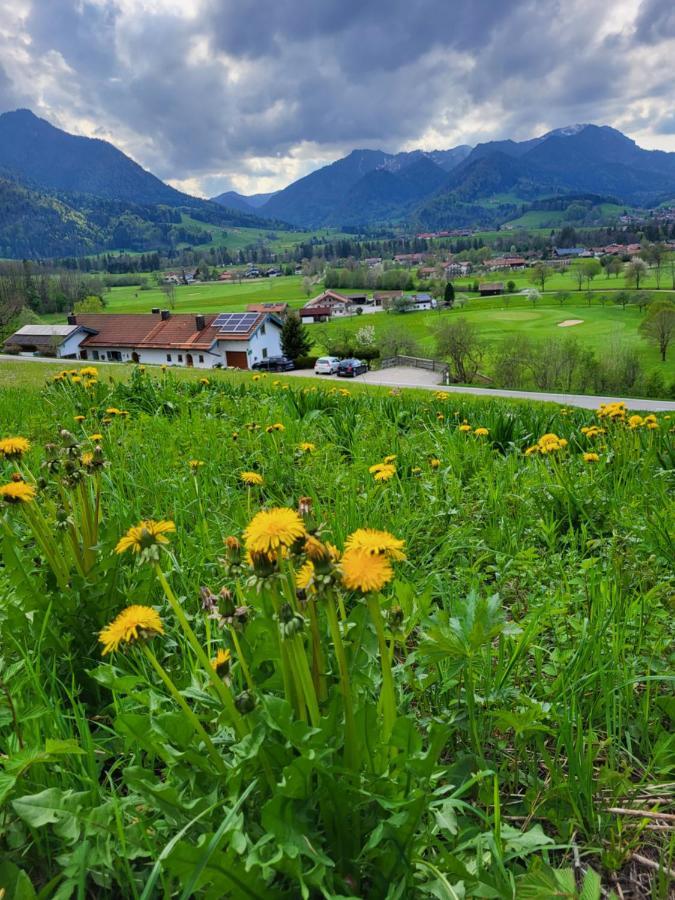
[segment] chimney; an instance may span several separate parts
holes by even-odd
[[[151,309],[151,313],[154,315],[159,315],[160,313],[160,309],[159,307],[155,307]]]
[[[199,332],[205,328],[205,318],[203,314],[199,314],[195,316],[195,322],[196,328]]]
[[[71,313],[67,315],[67,324],[70,325],[77,325],[77,317],[75,314]]]
[[[160,316],[162,321],[165,321],[169,319],[171,314],[169,310],[165,309],[160,311]]]

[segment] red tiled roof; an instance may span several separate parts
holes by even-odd
[[[285,313],[288,308],[288,303],[284,302],[275,303],[269,302],[271,303],[260,302],[262,303],[256,303],[248,304],[246,308],[248,312],[270,313],[272,314]]]
[[[333,308],[329,306],[320,307],[322,306],[307,306],[300,309],[299,313],[301,317],[316,316],[331,316],[332,314]]]
[[[265,313],[260,313],[247,332],[234,334],[223,331],[213,326],[217,314],[204,315],[204,328],[198,330],[195,314],[171,314],[166,320],[155,314],[145,315],[129,314],[77,314],[76,322],[94,330],[96,334],[90,335],[81,343],[81,347],[117,347],[169,349],[209,349],[215,340],[247,340],[265,319]]]

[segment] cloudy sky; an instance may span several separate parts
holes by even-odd
[[[675,149],[675,0],[341,0],[0,0],[0,112],[25,106],[68,131],[109,139],[147,168],[179,188],[207,196],[231,188],[246,193],[273,190],[358,146],[384,149],[443,148],[502,137],[525,138],[577,121],[614,125],[648,148]]]

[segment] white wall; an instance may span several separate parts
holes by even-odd
[[[217,346],[210,352],[198,349],[190,351],[171,349],[150,349],[142,348],[137,351],[139,364],[177,366],[185,366],[188,352],[192,354],[194,368],[210,369],[218,364],[225,365],[224,355],[218,351]],[[132,355],[134,351],[130,348],[117,347],[117,348],[98,349],[99,356],[98,360],[95,359],[93,351],[90,347],[87,352],[87,359],[91,361],[109,361],[108,352],[120,352],[122,362],[132,362]],[[203,355],[203,362],[198,358]],[[166,359],[169,354],[172,360]]]
[[[67,337],[57,350],[57,355],[61,358],[69,356],[79,357],[80,345],[86,334],[83,330],[79,329]]]
[[[236,352],[246,351],[249,369],[256,362],[264,358],[281,355],[281,327],[269,320],[264,323],[265,333],[262,333],[262,324],[247,342],[234,340],[228,341],[218,341],[219,348],[226,354],[228,350]],[[262,351],[266,349],[266,355]]]

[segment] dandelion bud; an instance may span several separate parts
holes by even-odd
[[[227,587],[223,587],[219,593],[219,611],[223,617],[230,618],[234,615],[235,609],[232,592]]]
[[[284,603],[279,612],[279,626],[283,637],[290,638],[302,632],[305,623],[303,617],[295,613],[290,604]]]
[[[234,536],[229,536],[224,539],[224,543],[227,553],[227,557],[230,562],[235,562],[239,561],[241,553],[241,545],[239,540]]]
[[[200,594],[202,609],[208,613],[212,614],[217,612],[217,598],[206,585],[205,586],[200,587]]]
[[[389,625],[392,631],[398,630],[402,627],[404,619],[404,614],[403,609],[398,605],[396,605],[391,607],[388,613],[388,617]]]
[[[308,519],[312,514],[312,508],[313,502],[311,497],[304,496],[299,498],[298,505],[298,512],[300,516],[304,519]]]
[[[16,483],[20,483],[24,481],[23,476],[18,472],[14,472],[11,477],[11,480]]]
[[[240,714],[244,715],[252,711],[256,704],[255,697],[248,691],[244,691],[235,697],[234,703],[237,709]]]

